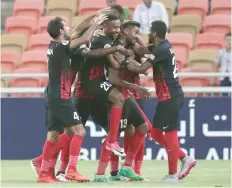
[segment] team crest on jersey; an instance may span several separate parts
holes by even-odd
[[[152,54],[148,57],[152,60],[156,59],[154,58],[156,57]]]
[[[110,48],[112,46],[110,44],[106,44],[105,43],[104,48]]]
[[[69,41],[67,40],[63,40],[61,43],[64,45],[68,45],[69,43]]]

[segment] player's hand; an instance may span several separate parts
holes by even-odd
[[[144,88],[145,87],[139,86],[138,85],[133,89],[141,95],[141,97],[149,98],[150,97],[150,93],[149,93],[148,89]]]
[[[115,54],[113,55],[116,61],[121,64],[125,59],[125,56],[118,52],[115,52],[117,53],[113,53]],[[120,46],[117,48],[122,48]],[[118,51],[119,51],[119,50],[118,49]]]
[[[107,16],[105,14],[101,14],[101,15],[94,18],[93,23],[98,25],[102,24],[103,21],[107,20]]]
[[[98,16],[102,14],[107,14],[111,12],[112,11],[111,7],[107,7],[107,8],[102,9],[96,12],[96,16]]]
[[[129,51],[127,49],[126,50],[124,46],[120,45],[118,45],[118,50],[117,51],[123,55],[128,56],[129,56]]]

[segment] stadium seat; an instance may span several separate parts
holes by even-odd
[[[181,65],[181,67],[185,66],[187,61],[187,59],[189,52],[191,49],[193,45],[193,38],[191,34],[187,33],[168,33],[166,37],[172,45],[172,46],[174,49],[177,60],[181,61],[178,63],[182,62]],[[181,54],[184,57],[180,57]],[[185,64],[182,64],[183,63]]]
[[[23,52],[22,57],[22,61],[21,59],[22,64],[21,68],[31,68],[38,69],[44,72],[47,72],[47,60],[46,51],[37,50],[33,50],[31,51],[27,51]]]
[[[16,1],[14,4],[14,11],[13,15],[16,16],[29,16],[34,18],[38,20],[39,17],[43,14],[44,8],[44,0],[39,0],[35,1],[29,0],[19,0],[21,1]]]
[[[75,15],[76,11],[76,5],[77,1],[75,0],[63,0],[59,1],[55,0],[49,0],[47,4],[47,10],[46,15],[49,16],[56,16],[58,15],[62,17],[63,16],[67,17],[67,18],[70,24],[71,22],[71,20],[74,15]]]
[[[10,51],[2,51],[1,54],[1,69],[3,69],[5,73],[12,73],[15,69],[18,64],[19,60],[19,54],[18,52]]]
[[[201,33],[203,34],[198,34],[196,38],[196,48],[199,49],[213,49],[218,50],[224,47],[224,40],[225,36],[224,34],[216,33]]]
[[[164,5],[167,11],[169,18],[169,24],[171,27],[172,19],[173,15],[175,11],[175,4],[176,4],[175,0],[155,0],[161,2],[164,4]]]
[[[195,0],[193,4],[192,1],[193,0],[179,0],[179,4],[178,13],[179,15],[183,14],[187,14],[200,15],[202,19],[203,22],[204,18],[206,15],[208,11],[208,8],[209,4],[208,0]]]
[[[88,17],[90,16],[88,15],[83,15],[81,16],[76,16],[72,18],[72,26],[71,27],[73,28],[79,24],[83,21]]]
[[[44,33],[46,32],[47,34],[47,28],[48,22],[52,19],[56,17],[54,16],[42,16],[44,17],[40,17],[38,23],[38,32],[40,33]],[[64,21],[68,23],[69,23],[69,21],[67,17],[63,16],[61,16]]]
[[[81,0],[79,6],[79,15],[88,15],[93,13],[101,9],[106,7],[105,0],[99,0],[96,2],[94,4],[92,0],[85,0],[83,1]]]
[[[190,51],[189,56],[188,63],[189,61],[189,66],[192,68],[202,68],[210,70],[212,72],[218,71],[217,70],[215,61],[216,59],[217,50],[199,49],[195,49],[197,50]]]
[[[202,26],[201,17],[198,15],[176,15],[178,16],[173,16],[172,20],[171,31],[171,32],[175,33],[177,32],[188,33],[192,34],[193,38],[193,42],[195,39],[197,32],[198,34]]]
[[[185,51],[186,50],[184,50],[181,48],[174,48],[174,52],[176,60],[178,70],[180,70],[187,66],[187,63],[188,57]]]
[[[211,15],[216,14],[231,15],[231,0],[212,0],[211,3]]]
[[[25,36],[21,34],[5,34],[1,35],[1,50],[4,51],[15,51],[19,53],[20,54],[26,49],[27,45],[27,40]]]
[[[22,87],[26,88],[35,87],[40,87],[41,85],[42,79],[34,77],[35,78],[18,78],[12,79],[10,83],[9,84],[10,87]],[[14,73],[41,73],[41,71],[40,69],[24,68],[19,68],[15,70]],[[12,97],[37,97],[42,95],[35,93],[32,94],[30,93],[21,93],[19,94],[11,94]]]
[[[228,32],[231,32],[231,24],[230,26],[231,20],[231,16],[227,15],[208,15],[210,16],[206,16],[204,23],[203,29],[205,33],[206,32],[220,33],[224,34]]]
[[[31,35],[31,36],[29,40],[29,50],[42,50],[46,51],[51,40],[51,37],[46,33],[43,33],[39,34]]]
[[[35,18],[31,17],[21,16],[14,16],[12,17],[8,17],[6,20],[6,33],[11,33],[24,34],[27,38],[36,30],[36,26],[37,22]]]

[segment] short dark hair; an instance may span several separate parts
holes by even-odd
[[[167,31],[167,27],[165,23],[166,22],[164,22],[160,20],[155,20],[157,21],[153,21],[151,24],[151,31],[156,33],[157,36],[163,39],[165,38]]]
[[[122,22],[120,28],[122,29],[126,29],[130,27],[135,27],[133,26],[140,28],[140,23],[136,21],[135,21],[126,20]]]
[[[63,22],[62,24],[63,19],[60,17],[55,17],[54,19],[50,20],[47,27],[47,31],[50,36],[54,39],[58,38],[60,34],[60,29],[63,29]]]
[[[120,19],[116,16],[112,14],[108,14],[106,15],[107,19],[108,20],[106,20],[102,23],[107,23],[109,21],[119,20]]]
[[[121,14],[125,13],[124,12],[123,8],[121,7],[123,6],[118,5],[115,5],[111,6],[111,9],[115,9],[116,10]]]
[[[227,37],[231,37],[231,32],[229,32],[225,34],[225,39]]]

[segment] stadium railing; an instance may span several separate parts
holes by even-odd
[[[184,92],[191,93],[232,93],[232,88],[230,87],[225,87],[212,86],[208,87],[183,87]],[[179,78],[180,77],[197,78],[211,77],[209,78],[226,77],[232,77],[231,73],[220,73],[216,72],[206,73],[200,72],[202,73],[195,73],[185,72],[183,73],[178,73]],[[1,88],[1,93],[42,93],[44,92],[44,88],[23,87],[9,87],[7,88]],[[18,78],[34,78],[32,77],[41,78],[47,78],[49,74],[45,73],[22,73],[16,74],[8,73],[4,73],[0,75],[1,79]],[[153,87],[146,87],[148,88],[150,92],[155,92],[155,88]],[[141,75],[142,77],[151,78],[153,74],[149,74],[148,76]]]

